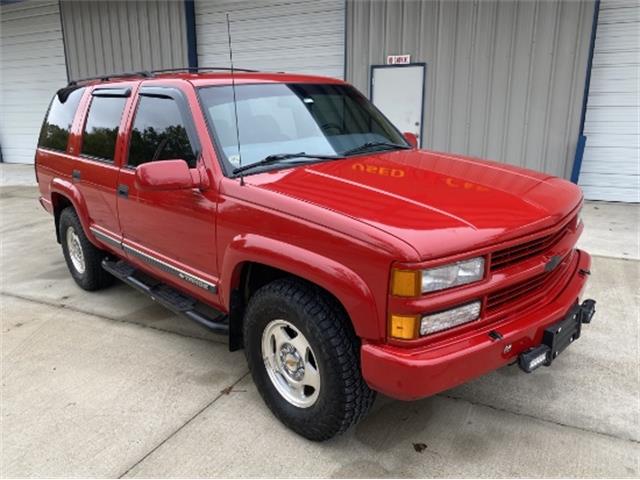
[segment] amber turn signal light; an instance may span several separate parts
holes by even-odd
[[[390,337],[408,340],[416,338],[420,319],[420,315],[400,315],[392,314],[390,318]]]
[[[391,294],[395,296],[408,297],[415,297],[420,295],[421,291],[421,271],[417,270],[404,270],[394,269],[392,272]]]

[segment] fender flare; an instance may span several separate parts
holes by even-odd
[[[382,338],[384,333],[380,332],[375,300],[371,290],[361,277],[352,270],[334,260],[300,247],[271,238],[253,234],[246,234],[235,237],[227,247],[221,266],[220,296],[226,307],[230,306],[231,291],[238,285],[242,265],[248,262],[258,263],[290,273],[318,285],[333,295],[344,307],[352,322],[356,334],[361,338],[374,339]]]
[[[90,221],[85,200],[76,185],[66,180],[59,178],[55,178],[51,181],[50,188],[51,199],[57,227],[58,213],[58,208],[56,196],[61,196],[67,199],[73,206],[79,218],[87,238],[95,245],[99,247],[99,243],[95,238],[90,229]],[[56,236],[60,235],[56,227]]]

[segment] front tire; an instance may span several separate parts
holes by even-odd
[[[336,301],[320,289],[297,279],[285,278],[273,282],[263,287],[254,294],[248,305],[244,322],[245,353],[253,379],[266,404],[287,427],[310,440],[323,441],[341,433],[357,422],[367,413],[375,398],[375,392],[369,389],[361,375],[359,355],[359,343],[348,318]]]
[[[93,245],[86,236],[77,214],[73,208],[67,207],[61,212],[59,220],[59,235],[62,245],[63,254],[68,268],[73,278],[78,285],[85,290],[92,291],[104,288],[112,284],[114,278],[102,268],[101,263],[107,254]]]

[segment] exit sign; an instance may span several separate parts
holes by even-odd
[[[386,63],[390,65],[409,64],[410,62],[410,54],[403,54],[401,55],[389,55],[388,54]]]

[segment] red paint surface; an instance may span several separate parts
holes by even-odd
[[[578,187],[564,180],[507,165],[436,152],[412,150],[373,154],[245,176],[245,184],[223,176],[194,87],[230,83],[229,74],[183,74],[160,76],[150,80],[113,82],[133,88],[121,122],[114,165],[77,156],[92,87],[88,87],[79,108],[66,154],[37,149],[36,164],[42,205],[51,210],[66,200],[76,208],[90,240],[102,248],[123,255],[91,235],[90,226],[116,237],[129,245],[220,286],[214,295],[131,257],[129,262],[223,311],[229,310],[231,290],[237,287],[243,262],[258,262],[298,275],[327,289],[342,303],[362,341],[362,367],[365,378],[374,388],[399,398],[413,398],[433,394],[508,363],[514,355],[539,341],[544,326],[559,319],[577,299],[585,280],[577,273],[576,262],[588,267],[589,255],[572,250],[583,228],[574,221],[583,197]],[[186,95],[202,149],[200,164],[189,172],[192,180],[203,187],[159,191],[138,188],[135,171],[125,167],[130,130],[140,85],[174,86]],[[490,266],[491,252],[559,230],[564,224],[570,225],[564,238],[550,251],[489,275],[480,283],[406,300],[388,295],[391,267],[422,268],[483,254]],[[428,313],[479,298],[484,302],[480,320],[415,341],[398,341],[386,337],[389,313]],[[494,292],[540,274],[553,254],[566,258],[553,289],[527,311],[493,316],[484,312],[485,299]],[[237,73],[236,83],[279,82],[342,83],[333,79],[295,75]],[[497,327],[506,339],[502,342],[488,342],[487,330]],[[118,183],[129,186],[129,198],[117,197],[115,190]],[[173,170],[165,174],[183,187],[184,175]],[[504,341],[515,344],[508,358],[501,355]],[[81,170],[81,182],[71,181],[72,169]]]

